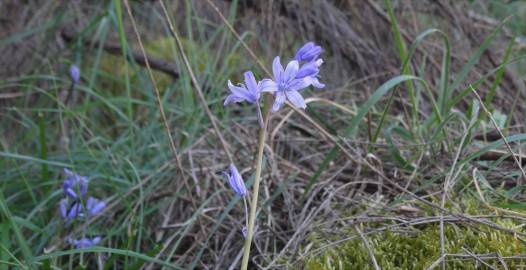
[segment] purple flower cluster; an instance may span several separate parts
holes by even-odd
[[[308,42],[301,47],[296,53],[293,59],[288,62],[285,68],[282,66],[279,55],[275,57],[272,64],[272,78],[265,78],[258,82],[251,71],[244,72],[244,83],[240,83],[236,87],[229,79],[228,86],[230,93],[226,98],[224,102],[224,106],[233,103],[247,102],[252,104],[256,104],[258,113],[258,118],[261,128],[264,128],[264,123],[261,112],[259,101],[261,94],[266,92],[274,95],[274,102],[272,106],[272,111],[277,112],[283,105],[288,100],[294,107],[304,109],[306,108],[306,103],[299,91],[311,86],[315,88],[323,88],[326,86],[319,81],[319,68],[323,64],[323,60],[319,57],[323,51],[321,47],[312,42]],[[245,211],[247,212],[246,202],[247,190],[243,178],[233,163],[229,167],[230,173],[223,172],[234,192],[243,198],[245,205]],[[248,229],[248,217],[246,226],[242,228],[242,234],[246,237]]]
[[[66,176],[62,186],[64,193],[67,196],[59,202],[61,216],[67,221],[70,221],[78,217],[94,216],[100,213],[105,207],[106,203],[93,197],[86,197],[88,188],[88,178],[85,176],[81,176],[67,169],[63,169]],[[82,204],[85,203],[85,206]]]
[[[65,196],[59,203],[59,208],[62,218],[68,223],[77,218],[88,218],[100,214],[106,206],[105,202],[96,198],[87,195],[89,178],[85,176],[82,176],[65,168],[64,171],[66,177],[62,186]],[[86,238],[79,239],[81,240],[70,239],[70,243],[77,248],[89,247],[98,244],[100,241],[100,237],[96,237],[92,239]]]
[[[267,92],[274,95],[274,103],[271,111],[276,112],[282,107],[286,100],[290,101],[294,107],[305,109],[306,105],[305,101],[299,91],[311,86],[324,89],[325,85],[319,81],[319,67],[323,64],[323,60],[319,57],[323,50],[321,47],[312,42],[308,42],[298,50],[293,60],[289,61],[284,69],[281,63],[280,56],[276,56],[273,61],[272,68],[273,78],[265,78],[258,82],[256,80],[254,74],[250,71],[245,72],[244,77],[244,84],[233,85],[230,80],[227,85],[231,93],[225,100],[224,105],[246,101],[250,103],[256,103],[259,110],[259,100],[262,92]]]

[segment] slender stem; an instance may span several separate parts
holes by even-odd
[[[250,250],[253,237],[254,233],[254,227],[255,223],[257,206],[259,190],[259,186],[261,181],[261,175],[263,163],[263,157],[268,123],[269,119],[270,111],[269,109],[272,99],[271,95],[266,95],[264,110],[264,115],[263,126],[259,129],[258,148],[256,163],[256,171],[251,204],[248,225],[248,230],[244,245],[244,250],[241,268],[243,270],[247,270],[250,254]]]
[[[245,225],[248,231],[248,225],[249,227],[248,220],[248,212],[247,201],[246,197],[247,196],[243,197],[245,212]]]
[[[261,106],[260,106],[259,102],[256,103],[257,109],[257,114],[258,122],[260,126],[260,128],[264,128],[264,122],[261,110]]]

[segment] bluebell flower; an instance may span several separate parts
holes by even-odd
[[[101,238],[102,237],[98,236],[91,239],[89,238],[82,238],[78,240],[74,239],[70,239],[69,241],[76,249],[87,248],[100,244]]]
[[[300,67],[296,76],[296,79],[307,78],[311,79],[311,85],[316,88],[324,88],[325,86],[326,85],[318,81],[319,68],[323,63],[323,59],[317,59],[315,60],[304,64]]]
[[[229,174],[225,172],[222,173],[226,176],[228,180],[230,185],[235,192],[242,197],[245,197],[247,194],[247,192],[244,181],[242,177],[236,167],[232,164],[231,164],[229,168],[230,168],[230,174]]]
[[[318,79],[319,67],[323,64],[323,60],[318,58],[323,51],[321,47],[317,45],[312,42],[308,42],[298,50],[294,59],[300,62],[306,62],[300,67],[296,78],[303,78],[310,77],[311,85],[316,88],[324,88],[326,84],[320,83]]]
[[[231,103],[238,103],[244,101],[251,103],[258,103],[261,93],[261,87],[260,82],[256,81],[255,77],[251,71],[244,72],[244,84],[240,84],[237,86],[233,85],[229,79],[228,86],[231,93],[225,100],[224,103],[225,106]]]
[[[64,168],[64,173],[66,174],[66,178],[63,183],[63,189],[65,194],[70,197],[74,199],[76,199],[80,197],[81,196],[85,196],[87,192],[88,188],[88,178],[84,176],[81,176],[76,173]],[[77,194],[77,190],[79,193],[81,194]]]
[[[310,86],[313,82],[313,78],[309,76],[300,78],[296,78],[299,70],[299,63],[297,60],[293,60],[288,63],[285,69],[281,66],[279,55],[274,59],[272,67],[274,80],[268,79],[261,80],[261,90],[265,92],[272,92],[275,94],[275,98],[272,110],[274,112],[278,111],[282,106],[286,100],[289,100],[294,106],[302,109],[306,108],[306,104],[302,96],[298,91]]]
[[[78,202],[73,203],[70,207],[69,199],[65,198],[60,201],[59,206],[61,215],[63,219],[67,222],[68,222],[76,218],[76,217],[83,216],[82,212],[83,206]]]
[[[89,197],[86,203],[86,207],[89,215],[92,216],[94,216],[98,214],[102,211],[103,211],[106,206],[106,204],[104,201],[91,197]]]
[[[75,65],[71,65],[70,70],[69,69],[71,79],[74,84],[78,83],[80,79],[80,72],[79,68]]]
[[[316,60],[318,57],[323,51],[323,49],[319,46],[312,42],[308,42],[302,46],[297,52],[294,58],[296,60],[300,62],[302,61],[306,62],[310,62]]]

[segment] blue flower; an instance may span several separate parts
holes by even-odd
[[[63,219],[68,222],[78,217],[82,218],[86,216],[94,216],[99,214],[103,211],[106,206],[105,202],[92,197],[89,197],[87,200],[85,210],[83,206],[79,200],[75,201],[71,204],[67,198],[62,199],[59,204],[60,213]]]
[[[323,51],[321,47],[316,45],[312,42],[308,42],[298,50],[294,59],[300,62],[306,62],[300,67],[296,78],[303,78],[310,77],[311,83],[313,87],[318,88],[324,88],[325,84],[319,82],[318,78],[319,68],[323,63],[323,60],[318,58]]]
[[[88,188],[88,178],[84,176],[81,176],[65,168],[64,169],[64,173],[66,174],[66,178],[63,183],[63,189],[65,194],[70,197],[74,199],[76,199],[80,197],[81,196],[85,196],[87,192]],[[81,192],[79,193],[81,194],[77,194],[77,191]]]
[[[251,71],[244,72],[244,80],[245,84],[240,84],[237,86],[233,85],[229,79],[228,86],[231,92],[231,94],[225,99],[224,104],[225,106],[231,103],[236,103],[246,101],[250,103],[254,103],[258,102],[260,97],[261,91],[261,87],[260,82],[256,81],[255,77]]]
[[[59,206],[60,212],[63,219],[67,222],[68,222],[74,219],[79,216],[82,216],[82,206],[80,203],[76,202],[74,203],[70,206],[69,200],[66,198],[60,201]]]
[[[101,239],[100,235],[91,239],[89,238],[82,238],[78,240],[74,239],[70,239],[69,241],[76,249],[87,248],[94,246],[100,243]]]
[[[104,201],[91,197],[89,197],[86,203],[86,207],[89,215],[92,216],[94,216],[98,214],[102,211],[103,211],[106,206],[106,204]]]
[[[236,167],[232,164],[231,164],[229,168],[230,168],[230,174],[229,174],[225,172],[222,173],[226,176],[228,180],[230,185],[235,192],[242,197],[245,197],[247,194],[247,192],[244,181],[242,177]]]
[[[80,72],[79,68],[75,65],[71,65],[70,70],[69,69],[71,79],[74,84],[78,83],[80,79]]]
[[[323,63],[323,59],[316,59],[316,60],[309,62],[305,64],[300,67],[296,76],[296,79],[307,78],[311,79],[311,85],[316,88],[324,88],[325,86],[326,85],[318,81],[319,68]]]
[[[323,51],[323,49],[319,46],[312,42],[308,42],[302,46],[297,52],[294,58],[296,60],[300,62],[302,61],[306,62],[310,62],[316,60],[318,57]]]
[[[279,55],[274,59],[272,67],[274,80],[268,79],[264,79],[261,83],[261,91],[266,92],[273,92],[275,95],[275,100],[272,109],[273,113],[279,110],[287,99],[296,107],[304,109],[306,106],[304,99],[298,91],[310,86],[313,82],[313,77],[309,76],[298,78],[296,77],[299,70],[299,63],[297,60],[293,60],[288,63],[285,69],[281,66]]]

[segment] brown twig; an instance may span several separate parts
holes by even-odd
[[[171,76],[175,79],[178,79],[180,75],[177,71],[177,66],[169,62],[153,57],[149,55],[144,56],[144,55],[138,52],[131,50],[130,54],[137,64],[146,67],[147,65],[147,60],[151,68],[164,73]],[[108,53],[113,55],[122,56],[122,49],[120,45],[116,43],[107,41],[102,44],[102,49]],[[64,40],[70,42],[74,42],[78,34],[71,29],[67,28],[63,28],[61,31],[61,35]],[[86,40],[85,39],[84,44],[88,46],[96,41]]]

